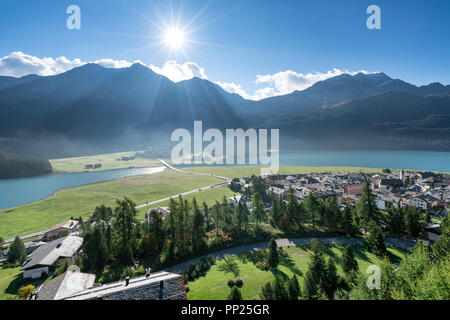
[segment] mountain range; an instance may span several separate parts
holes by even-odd
[[[345,74],[321,81],[302,91],[257,101],[246,100],[236,94],[230,94],[212,82],[197,78],[176,83],[140,64],[135,64],[128,68],[110,69],[94,64],[88,64],[58,75],[46,77],[31,75],[20,78],[0,77],[0,149],[41,154],[52,156],[62,156],[146,147],[150,145],[169,146],[171,132],[178,127],[192,130],[193,120],[202,120],[204,128],[280,128],[280,146],[285,149],[395,149],[450,150],[450,86],[434,83],[420,87],[390,77],[383,73],[350,75]]]

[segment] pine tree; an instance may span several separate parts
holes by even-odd
[[[120,258],[124,263],[128,263],[133,258],[129,259],[129,253],[132,252],[132,245],[134,236],[133,232],[134,226],[136,222],[136,214],[137,216],[136,206],[134,202],[125,197],[123,200],[117,200],[117,204],[115,210],[116,215],[115,228],[118,232],[120,237]]]
[[[243,228],[246,229],[248,224],[249,218],[249,211],[245,203],[239,203],[238,206],[236,216],[237,224],[240,232]]]
[[[277,226],[279,225],[279,221],[281,217],[280,207],[279,202],[278,200],[274,198],[272,202],[272,206],[271,210],[270,215],[271,222],[273,226]]]
[[[254,197],[253,206],[252,216],[253,218],[256,222],[256,227],[259,228],[259,222],[264,221],[265,221],[266,217],[266,214],[264,210],[261,196],[259,193],[255,193]]]
[[[328,299],[332,300],[334,296],[334,292],[336,291],[338,285],[338,281],[339,277],[338,276],[336,267],[333,260],[329,259],[327,264],[325,280],[324,282],[323,289],[324,292],[328,298]]]
[[[356,206],[356,211],[362,228],[367,228],[370,222],[373,221],[378,223],[380,220],[380,214],[378,209],[376,205],[376,198],[373,194],[369,185],[368,182],[365,182],[362,189],[362,195]]]
[[[425,221],[423,219],[422,212],[421,214],[420,209],[413,207],[408,207],[405,212],[405,231],[408,235],[417,237],[419,234],[423,229],[425,225]]]
[[[243,300],[241,292],[236,286],[235,286],[231,288],[231,291],[228,297],[228,300]]]
[[[93,270],[97,272],[102,272],[107,263],[109,259],[109,255],[105,239],[102,231],[100,228],[96,228],[86,235],[83,240],[83,263],[84,269],[89,271]]]
[[[308,214],[311,216],[312,224],[314,228],[315,225],[315,215],[317,215],[319,211],[319,205],[318,201],[311,191],[308,195],[303,202]]]
[[[274,293],[271,282],[267,282],[261,289],[261,291],[259,295],[262,301],[263,300],[275,300]]]
[[[438,259],[442,261],[450,255],[450,221],[448,217],[443,219],[440,226],[442,233],[439,238],[437,242],[433,245],[433,255]]]
[[[330,197],[326,199],[325,204],[325,225],[331,232],[336,231],[337,227],[338,218],[340,213],[339,207],[337,201],[335,197]]]
[[[295,274],[294,274],[292,278],[290,279],[288,283],[288,287],[289,299],[292,300],[298,300],[299,296],[300,296],[301,292],[300,286],[297,278]]]
[[[396,207],[392,205],[388,207],[387,214],[387,224],[389,231],[395,234],[400,234],[404,231],[405,227],[405,219],[403,210],[400,206]]]
[[[347,279],[349,282],[353,282],[356,276],[356,272],[358,271],[359,267],[357,261],[354,256],[353,250],[352,250],[351,246],[347,245],[344,249],[344,251],[341,264],[342,264],[342,268],[345,274]]]
[[[216,201],[215,212],[215,218],[216,234],[216,238],[218,238],[219,234],[219,223],[221,216],[221,207],[218,201]]]
[[[306,300],[313,300],[317,299],[318,289],[317,283],[316,282],[311,271],[309,270],[305,273],[304,279],[304,283],[302,287],[303,289],[303,295]]]
[[[272,269],[276,269],[279,263],[279,258],[278,247],[276,242],[274,238],[272,238],[269,243],[268,262],[270,268]]]
[[[168,221],[167,225],[167,229],[168,233],[170,239],[173,240],[175,239],[175,217],[177,213],[178,209],[178,208],[177,204],[173,198],[170,199],[169,207],[169,211],[170,211],[167,221]]]
[[[327,268],[325,260],[323,255],[322,248],[317,239],[313,239],[311,243],[311,248],[312,252],[308,266],[309,269],[307,273],[309,273],[308,278],[305,278],[305,289],[307,293],[307,299],[316,299],[318,295],[319,290],[324,291],[325,284],[327,273],[326,274]]]
[[[373,253],[377,255],[379,257],[383,257],[385,256],[387,252],[382,231],[380,227],[373,221],[368,225],[368,230],[369,234],[366,238],[364,243],[368,250]]]
[[[11,245],[9,249],[9,252],[7,258],[7,262],[13,264],[19,263],[21,266],[27,257],[24,244],[22,240],[21,240],[19,236],[17,236]]]
[[[211,218],[209,213],[209,209],[207,203],[204,201],[202,205],[203,207],[203,211],[205,223],[206,232],[212,231],[211,230]]]
[[[205,236],[205,224],[204,217],[200,210],[196,201],[195,197],[194,196],[193,203],[193,207],[194,213],[192,226],[192,243],[194,252],[198,252],[203,244],[203,240]]]
[[[288,293],[285,281],[284,280],[279,274],[278,277],[277,275],[273,284],[273,288],[274,294],[276,300],[288,300]]]
[[[308,264],[309,269],[311,272],[313,277],[318,285],[320,286],[323,282],[325,275],[326,268],[326,264],[325,259],[323,255],[322,248],[317,239],[313,239],[311,243],[312,256],[311,254],[310,259],[310,260]]]
[[[352,209],[350,206],[346,206],[343,211],[342,214],[341,223],[341,227],[345,233],[345,234],[349,236],[353,236],[357,234],[357,229],[355,226],[353,217],[352,213]]]

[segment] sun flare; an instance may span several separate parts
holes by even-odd
[[[166,43],[173,49],[181,49],[183,46],[186,40],[184,32],[181,30],[176,28],[172,28],[166,31],[164,38]]]

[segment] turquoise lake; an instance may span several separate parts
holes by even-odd
[[[293,152],[282,152],[280,156],[280,165],[285,166],[353,166],[362,167],[408,169],[437,171],[450,172],[450,152],[401,151],[297,151]],[[136,175],[150,174],[162,171],[163,167],[155,168],[123,169],[107,171],[61,174],[27,178],[0,180],[0,209],[5,209],[37,201],[50,196],[59,190],[92,183],[108,181]]]

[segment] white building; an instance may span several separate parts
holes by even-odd
[[[64,238],[59,239],[41,246],[33,252],[22,266],[23,274],[23,278],[31,278],[35,279],[40,277],[45,274],[49,274],[57,265],[60,260],[64,259],[75,260],[84,240],[80,237],[70,235]]]

